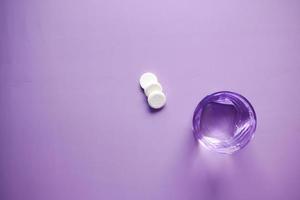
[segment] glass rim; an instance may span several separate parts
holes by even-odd
[[[243,96],[237,93],[229,91],[220,91],[212,94],[208,95],[201,100],[198,104],[194,112],[193,119],[193,131],[195,138],[199,140],[203,145],[209,149],[222,153],[232,153],[246,146],[253,137],[257,126],[257,119],[255,111],[253,107],[249,101]],[[246,123],[246,127],[240,127],[231,138],[222,140],[218,140],[218,142],[212,141],[212,139],[205,136],[201,134],[200,128],[201,122],[201,115],[203,110],[208,103],[214,103],[214,102],[232,105],[236,109],[238,114],[245,110],[249,113],[248,123]]]

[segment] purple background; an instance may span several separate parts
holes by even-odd
[[[184,0],[179,1],[165,0],[42,0],[0,0],[0,200],[97,200],[101,199],[160,200],[213,200],[281,199],[300,200],[300,93],[300,2],[291,0],[214,1]],[[194,141],[191,131],[192,115],[197,104],[205,95],[221,90],[231,90],[242,94],[250,100],[257,113],[258,125],[255,137],[246,148],[231,156],[215,154],[205,150]],[[155,72],[165,89],[168,99],[167,106],[159,112],[150,112],[138,84],[138,77],[145,71]]]

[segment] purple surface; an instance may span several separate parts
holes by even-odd
[[[82,200],[116,199],[171,200],[211,200],[215,199],[230,200],[266,199],[279,200],[283,199],[300,200],[300,103],[300,54],[300,1],[255,0],[246,2],[237,1],[178,1],[154,0],[150,1],[132,0],[88,0],[82,1],[60,0],[0,0],[0,7],[0,200],[7,200]],[[231,156],[212,153],[201,148],[194,140],[191,132],[193,111],[200,100],[208,94],[222,90],[229,90],[243,94],[254,106],[258,119],[258,125],[255,137],[246,148]],[[157,74],[168,96],[167,106],[159,112],[150,113],[138,85],[138,77],[144,71],[151,71]]]

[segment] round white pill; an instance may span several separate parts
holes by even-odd
[[[149,104],[151,108],[158,109],[163,107],[166,103],[166,97],[164,93],[160,91],[155,91],[151,93],[148,97],[148,104]]]
[[[147,72],[143,74],[142,75],[140,78],[139,83],[140,81],[140,86],[144,89],[149,85],[153,83],[159,82],[158,81],[156,75],[152,73],[148,72]]]
[[[160,92],[162,91],[162,87],[160,83],[156,82],[157,83],[152,83],[145,88],[144,91],[146,95],[147,96],[148,96],[152,93],[156,91],[160,91]]]

